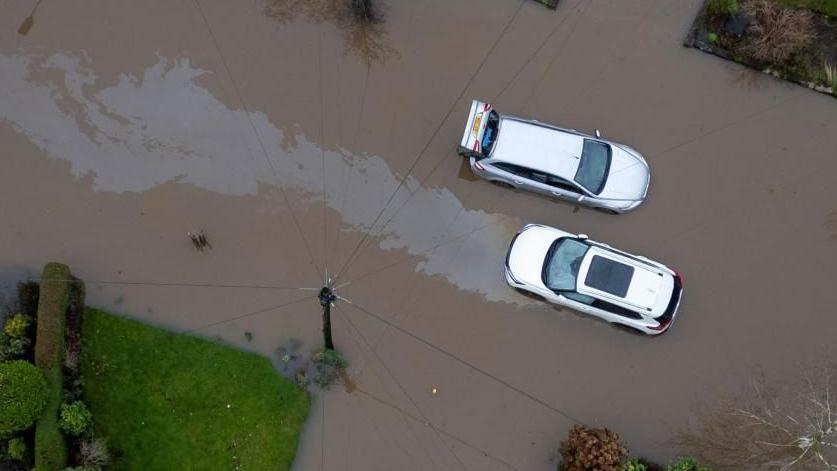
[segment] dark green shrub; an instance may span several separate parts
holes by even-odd
[[[621,471],[647,471],[647,466],[640,461],[640,460],[636,458],[632,458],[625,463]]]
[[[19,313],[8,318],[3,330],[9,336],[13,338],[25,337],[31,324],[31,318],[21,313]]]
[[[314,364],[315,372],[313,376],[313,382],[323,388],[327,388],[339,377],[339,370],[345,369],[348,363],[345,358],[338,351],[331,349],[325,349],[314,354],[312,360]]]
[[[42,411],[46,402],[47,386],[42,373],[30,363],[20,360],[0,363],[0,436],[8,436],[13,433],[29,428]]]
[[[31,317],[35,316],[37,312],[39,295],[39,284],[34,281],[29,281],[25,282],[17,282],[17,293],[19,309],[22,313]]]
[[[338,368],[344,368],[348,365],[344,356],[335,350],[329,349],[325,349],[314,354],[313,359],[314,362]]]
[[[81,435],[88,430],[92,422],[92,414],[86,404],[82,401],[74,401],[76,402],[62,404],[60,409],[59,428],[67,434],[73,436],[77,436]]]
[[[668,466],[667,471],[711,471],[711,468],[699,464],[695,458],[689,456],[685,456],[679,458],[673,462]]]
[[[739,12],[739,5],[737,0],[709,0],[706,8],[709,13],[714,16],[729,16]]]
[[[10,337],[4,332],[0,332],[0,361],[9,361],[24,358],[28,350],[30,343],[29,337]]]
[[[27,457],[27,447],[25,441],[22,437],[17,437],[12,439],[8,441],[7,450],[8,455],[12,460],[19,461],[25,461]]]

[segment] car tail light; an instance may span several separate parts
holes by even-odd
[[[474,166],[477,170],[482,171],[483,171],[486,169],[479,163],[480,162],[475,160],[474,162]]]
[[[658,326],[654,327],[649,326],[648,328],[651,330],[657,331],[661,331],[666,329],[670,323],[672,319],[672,317],[668,317],[660,322]]]

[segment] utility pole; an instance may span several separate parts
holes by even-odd
[[[328,350],[334,350],[334,346],[332,337],[331,322],[331,315],[330,310],[337,297],[334,293],[331,287],[327,285],[321,289],[318,295],[318,299],[323,311],[323,329],[322,327],[325,349]]]

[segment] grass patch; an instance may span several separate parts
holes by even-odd
[[[296,452],[300,432],[309,408],[309,396],[290,381],[280,377],[268,359],[191,336],[173,333],[93,309],[85,309],[82,325],[82,374],[85,379],[85,398],[93,412],[96,435],[106,437],[116,456],[114,465],[120,470],[183,469],[219,470],[242,469],[286,470],[290,468]]]

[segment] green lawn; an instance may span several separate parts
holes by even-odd
[[[837,0],[780,0],[780,3],[787,5],[811,9],[828,15],[837,17]]]
[[[121,470],[231,470],[238,464],[242,470],[285,470],[291,466],[297,449],[299,434],[309,408],[309,396],[289,381],[279,376],[268,359],[191,336],[173,333],[93,309],[86,309],[83,320],[83,349],[82,372],[85,382],[85,397],[94,414],[96,433],[107,438],[110,446],[119,455],[114,467]]]

